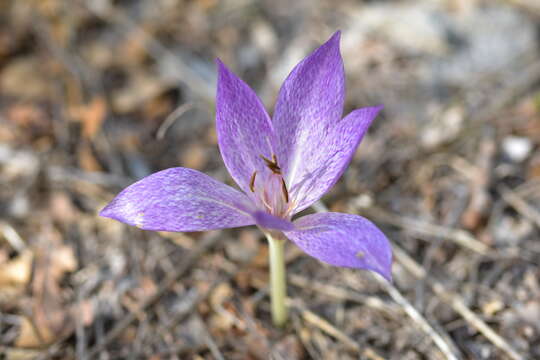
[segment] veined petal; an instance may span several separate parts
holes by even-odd
[[[290,188],[291,197],[297,202],[295,213],[307,208],[323,196],[339,179],[348,166],[358,146],[373,120],[383,106],[355,109],[343,119],[332,125],[324,132],[307,139],[308,144],[302,144],[301,147],[313,147],[312,151],[304,153],[297,167],[295,181]]]
[[[328,264],[337,266],[371,270],[380,274],[391,282],[391,275],[392,255],[390,243],[383,233],[370,221],[360,216],[340,213],[318,213],[305,216],[295,221],[295,230],[283,233],[306,253]]]
[[[331,127],[341,119],[344,102],[345,87],[343,63],[339,48],[340,32],[336,32],[330,39],[297,65],[289,75],[280,89],[272,122],[276,136],[276,155],[285,176],[289,188],[299,181],[305,174],[302,174],[302,164],[308,160],[310,154],[319,152],[320,138],[325,136]]]
[[[101,216],[108,217],[146,230],[184,232],[191,231],[198,231],[236,227],[255,224],[253,218],[248,211],[249,201],[244,194],[196,170],[178,167],[161,171],[148,176],[126,188],[119,194],[100,212]]]
[[[257,225],[261,226],[263,228],[276,230],[287,231],[293,230],[295,225],[290,221],[273,215],[262,211],[256,211],[253,216]]]
[[[261,172],[266,170],[265,164],[260,155],[271,158],[272,154],[273,131],[271,121],[262,103],[252,89],[234,74],[218,59],[218,78],[216,104],[216,123],[219,147],[222,157],[229,172],[238,185],[247,193],[250,191],[249,187],[250,179],[255,171]]]

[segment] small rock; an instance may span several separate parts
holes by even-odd
[[[2,176],[5,181],[13,181],[28,177],[34,177],[39,170],[39,159],[34,153],[24,150],[15,150],[7,146],[0,145],[0,166],[2,170]]]
[[[513,162],[523,162],[530,154],[533,146],[531,141],[527,138],[523,137],[509,136],[503,139],[502,146],[504,154]]]
[[[432,149],[438,146],[453,140],[458,136],[463,126],[464,120],[464,109],[460,106],[453,106],[441,113],[439,117],[436,118],[424,128],[421,134],[421,142],[425,149]]]
[[[363,194],[353,198],[352,204],[355,209],[363,209],[372,207],[374,204],[374,200],[372,196],[368,194]]]
[[[274,53],[278,46],[278,39],[272,27],[268,22],[262,20],[258,20],[254,25],[251,35],[252,41],[254,44],[263,54],[268,55]]]

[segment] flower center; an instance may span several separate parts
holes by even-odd
[[[290,218],[290,213],[293,208],[293,203],[290,199],[288,190],[280,168],[278,164],[276,156],[272,154],[272,160],[260,155],[261,159],[263,160],[270,171],[266,171],[260,174],[256,171],[252,174],[249,186],[252,193],[252,197],[259,206],[273,215],[285,218]]]

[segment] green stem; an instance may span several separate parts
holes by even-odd
[[[271,287],[270,286],[271,296],[271,305],[272,317],[274,325],[278,327],[282,327],[285,325],[288,316],[285,304],[286,294],[286,278],[284,252],[285,243],[285,239],[278,237],[273,237],[267,233],[266,236],[268,240],[269,244],[270,279]]]

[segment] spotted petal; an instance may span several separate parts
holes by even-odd
[[[310,137],[308,142],[299,146],[312,150],[304,153],[297,167],[296,176],[290,190],[291,197],[298,201],[294,212],[298,212],[310,206],[324,195],[339,179],[348,166],[358,146],[372,122],[383,106],[358,109],[352,112],[343,119],[332,125],[324,131]]]
[[[146,230],[184,232],[191,231],[198,231],[236,227],[254,224],[254,218],[249,214],[247,198],[244,194],[198,171],[186,168],[172,168],[152,174],[133,184],[125,189],[108,205],[99,214]]]
[[[287,185],[292,187],[305,176],[303,165],[321,150],[319,138],[323,137],[341,118],[344,103],[345,87],[343,62],[339,50],[340,33],[336,32],[330,39],[297,65],[284,82],[279,92],[274,115],[272,120],[276,135],[276,148],[278,160],[286,177]]]
[[[360,216],[340,213],[318,213],[302,217],[294,222],[296,230],[285,232],[285,235],[306,253],[330,265],[370,270],[378,273],[391,282],[391,273],[392,255],[390,243],[382,232],[370,221]]]
[[[255,171],[262,172],[267,171],[264,161],[261,159],[261,155],[270,158],[273,152],[271,148],[273,133],[271,121],[262,103],[252,89],[228,69],[221,61],[217,59],[218,69],[218,79],[216,103],[216,123],[219,147],[226,166],[229,172],[238,185],[248,194],[249,190],[249,184],[251,176]]]

